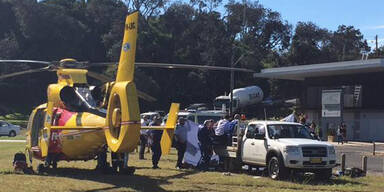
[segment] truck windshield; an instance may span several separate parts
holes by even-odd
[[[221,108],[223,104],[225,104],[227,108],[228,107],[229,107],[230,100],[228,99],[218,99],[214,100],[214,107],[217,108]]]
[[[272,125],[268,125],[268,134],[270,138],[276,137],[279,138],[303,138],[312,139],[312,138],[308,130],[308,129],[301,125],[297,125],[281,124],[276,124]]]

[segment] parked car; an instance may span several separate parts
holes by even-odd
[[[16,125],[14,125],[10,123],[4,121],[0,121],[0,136],[5,136],[14,137],[19,134],[20,134],[20,126]]]

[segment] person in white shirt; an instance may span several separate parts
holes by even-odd
[[[148,141],[148,130],[143,129],[141,130],[140,131],[140,145],[139,158],[140,160],[144,160],[145,159],[144,157],[145,147]],[[141,126],[148,126],[149,124],[148,116],[144,116],[142,120],[141,118]]]
[[[229,123],[229,115],[225,115],[224,119],[222,119],[219,121],[215,130],[215,135],[218,136],[223,136],[224,134],[224,129],[227,123]]]
[[[217,126],[214,131],[215,131],[215,135],[213,141],[213,149],[216,155],[217,154],[219,157],[219,164],[222,165],[227,154],[226,149],[226,136],[224,133],[225,125],[226,127],[228,123],[230,123],[229,119],[230,117],[229,115],[225,115],[224,119],[222,119],[218,122]]]

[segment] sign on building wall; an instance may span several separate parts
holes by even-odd
[[[341,102],[342,90],[322,90],[322,117],[341,117]]]

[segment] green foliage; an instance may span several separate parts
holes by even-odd
[[[4,116],[4,119],[19,120],[27,120],[28,118],[28,116],[20,113],[11,113],[13,114],[8,114]]]

